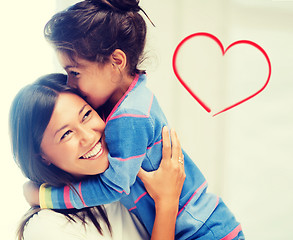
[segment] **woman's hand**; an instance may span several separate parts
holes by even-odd
[[[162,133],[163,144],[162,155],[162,159],[159,168],[155,171],[147,172],[141,168],[140,172],[138,173],[138,177],[142,180],[149,194],[153,199],[157,205],[173,204],[176,203],[178,208],[180,194],[185,179],[184,164],[184,160],[181,164],[179,161],[179,158],[183,159],[183,156],[179,140],[175,131],[171,128],[171,134],[172,148],[171,146],[168,129],[167,127],[164,127]]]
[[[143,182],[149,194],[155,202],[156,210],[156,217],[152,234],[152,240],[159,239],[174,239],[175,233],[175,225],[178,212],[179,200],[185,177],[183,156],[179,140],[175,131],[171,129],[171,134],[172,148],[170,141],[168,128],[164,126],[162,133],[163,144],[162,155],[162,159],[159,168],[155,171],[151,172],[147,172],[142,169],[139,171],[138,176]]]

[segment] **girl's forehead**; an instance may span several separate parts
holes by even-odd
[[[60,63],[65,70],[69,68],[86,68],[90,66],[95,65],[96,62],[92,62],[82,58],[76,56],[74,57],[69,56],[65,53],[63,52],[59,52],[57,56],[58,58]]]
[[[78,65],[78,58],[74,57],[75,58],[70,57],[69,55],[64,52],[60,51],[57,52],[57,57],[63,68],[64,66],[64,68],[68,65],[74,66]]]

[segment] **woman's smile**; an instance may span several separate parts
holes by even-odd
[[[80,157],[80,159],[84,159],[91,160],[96,159],[102,155],[104,151],[104,149],[101,142],[101,138],[87,153]]]

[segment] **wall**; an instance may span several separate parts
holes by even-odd
[[[156,29],[150,26],[148,70],[150,88],[155,92],[171,124],[178,132],[183,146],[201,168],[209,182],[209,191],[219,194],[233,211],[242,224],[247,239],[292,239],[293,235],[290,230],[290,217],[293,213],[291,203],[293,199],[292,187],[293,153],[292,147],[293,133],[293,82],[292,78],[293,50],[293,2],[289,1],[205,0],[163,1],[142,1],[149,15],[156,25]],[[257,96],[236,108],[212,118],[184,89],[174,75],[172,68],[172,55],[178,43],[187,36],[197,32],[208,32],[218,37],[226,47],[235,41],[244,39],[254,41],[265,49],[271,60],[272,68],[272,76],[267,88]],[[215,59],[217,48],[214,43],[205,41],[201,49],[196,42],[190,44],[182,57],[179,70],[195,92],[204,96],[212,106],[224,106],[249,95],[262,87],[266,80],[268,72],[268,67],[263,56],[249,46],[240,46],[230,49],[223,60]],[[206,68],[199,69],[200,64],[198,58],[203,61],[212,61]]]

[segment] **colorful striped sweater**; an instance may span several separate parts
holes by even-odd
[[[151,234],[155,216],[155,208],[154,201],[147,193],[142,181],[136,176],[141,166],[148,171],[156,170],[159,166],[162,155],[162,142],[161,133],[163,126],[169,125],[153,93],[145,86],[146,82],[146,75],[137,75],[128,90],[116,105],[106,120],[105,138],[109,151],[109,167],[104,173],[92,178],[74,184],[79,196],[67,186],[63,188],[53,188],[42,185],[40,189],[40,202],[41,208],[63,209],[68,208],[81,208],[100,205],[120,200],[120,201],[127,209],[135,214],[145,226],[149,233]],[[186,178],[182,191],[179,206],[179,211],[176,223],[176,239],[194,239],[196,235],[202,227],[213,214],[221,201],[216,195],[206,193],[207,183],[203,175],[187,154],[184,152]],[[241,229],[240,225],[235,220],[232,215],[233,221],[229,220],[229,224],[225,222],[225,214],[221,214],[221,220],[225,226],[225,230],[219,232],[216,239],[220,239],[227,236],[237,235]]]

